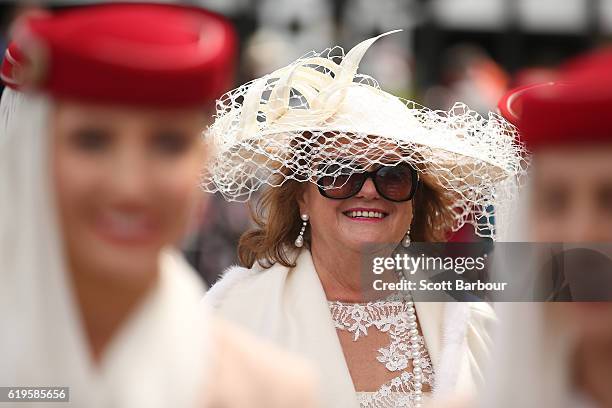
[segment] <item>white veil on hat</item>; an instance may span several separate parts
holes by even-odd
[[[100,364],[95,367],[90,356],[66,269],[52,191],[48,122],[49,113],[52,102],[43,96],[26,94],[7,88],[3,93],[0,108],[0,364],[0,385],[5,386],[70,386],[70,404],[54,403],[54,406],[105,407],[146,407],[193,406],[205,384],[206,322],[201,322],[201,310],[198,305],[203,292],[201,285],[182,260],[166,252],[162,257],[159,284],[130,317],[108,347]]]
[[[228,200],[245,201],[263,185],[279,186],[289,179],[317,183],[322,176],[335,177],[376,164],[407,162],[421,170],[425,181],[433,184],[452,197],[455,211],[454,230],[459,229],[466,221],[481,226],[477,232],[484,236],[495,236],[490,209],[502,203],[503,198],[495,186],[503,179],[516,177],[524,171],[523,147],[518,143],[514,127],[493,112],[486,119],[459,102],[449,112],[435,111],[382,91],[374,78],[356,72],[364,54],[374,42],[387,33],[364,41],[346,53],[338,46],[319,53],[310,53],[287,66],[244,85],[224,95],[217,103],[216,120],[207,132],[207,139],[216,155],[207,168],[203,180],[204,189],[209,192],[219,192]]]

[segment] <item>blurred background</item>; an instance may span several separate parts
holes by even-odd
[[[512,87],[553,80],[557,66],[568,58],[597,47],[605,46],[612,38],[612,0],[295,0],[193,0],[180,2],[210,9],[223,14],[234,23],[240,38],[240,48],[236,84],[240,84],[285,65],[311,50],[321,50],[338,44],[347,49],[369,37],[394,29],[404,29],[401,33],[388,37],[370,50],[360,67],[360,72],[373,76],[386,91],[414,100],[431,108],[448,110],[458,100],[483,114],[495,109],[496,103],[506,90]],[[236,248],[239,237],[249,226],[249,207],[241,203],[227,203],[220,198],[211,196],[201,207],[184,247],[188,258],[210,285],[224,269],[237,262]],[[22,13],[34,8],[59,9],[84,4],[102,3],[98,1],[0,1],[1,47],[5,48],[11,22]],[[476,239],[470,226],[456,233],[452,239],[462,241]]]

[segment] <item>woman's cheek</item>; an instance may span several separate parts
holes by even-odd
[[[404,202],[406,203],[396,204],[395,213],[399,215],[398,220],[394,224],[397,230],[403,234],[405,234],[410,228],[412,221],[413,214],[412,211],[412,202]]]
[[[100,192],[100,178],[103,177],[104,170],[90,161],[84,160],[67,149],[60,148],[56,152],[53,162],[53,170],[52,172],[57,205],[59,214],[63,217],[73,220],[77,219],[90,211]]]
[[[157,198],[155,204],[160,211],[156,212],[164,217],[162,224],[166,226],[167,232],[173,241],[180,239],[186,230],[188,222],[193,211],[202,195],[199,185],[199,167],[190,163],[186,163],[182,165],[167,169],[157,176],[158,180]]]

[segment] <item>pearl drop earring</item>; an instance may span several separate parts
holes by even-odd
[[[301,217],[303,224],[301,228],[300,232],[294,243],[296,247],[300,248],[302,247],[304,243],[304,239],[303,237],[309,218],[308,214],[302,214]]]
[[[401,244],[404,248],[408,248],[409,247],[411,243],[410,234],[410,230],[408,230],[402,240]]]

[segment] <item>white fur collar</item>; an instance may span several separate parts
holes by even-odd
[[[247,280],[260,271],[256,269],[249,269],[236,265],[227,268],[222,276],[208,291],[203,301],[211,307],[215,309],[220,308],[224,300],[231,292],[233,287]]]

